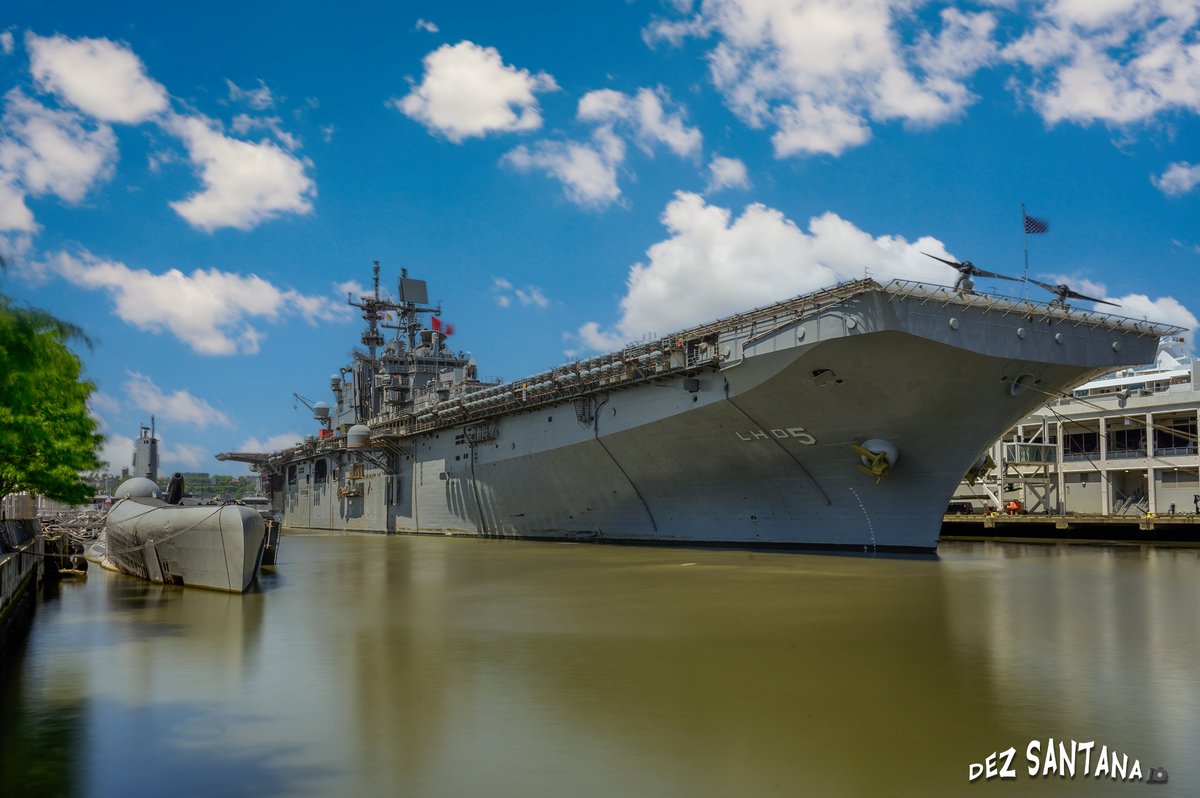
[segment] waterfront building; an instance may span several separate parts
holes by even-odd
[[[1112,372],[1078,386],[1069,396],[1053,397],[1048,403],[1020,421],[989,449],[987,460],[967,474],[950,509],[964,509],[967,501],[974,512],[993,510],[1005,512],[1017,501],[1021,512],[1113,516],[1159,516],[1200,513],[1200,455],[1196,444],[1200,423],[1200,360],[1189,353],[1183,338],[1174,337],[1161,343],[1154,364]]]

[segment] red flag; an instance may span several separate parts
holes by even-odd
[[[432,325],[434,330],[446,336],[452,335],[454,333],[454,329],[453,325],[443,322],[439,317],[431,317]]]

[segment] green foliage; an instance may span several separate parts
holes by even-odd
[[[65,344],[71,337],[83,338],[78,329],[44,312],[14,306],[8,298],[0,294],[0,495],[26,490],[63,502],[82,504],[91,498],[92,487],[80,478],[81,473],[101,467],[96,453],[103,440],[85,405],[94,385],[80,380],[81,362]]]

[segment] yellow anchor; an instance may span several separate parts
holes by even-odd
[[[853,445],[853,450],[861,456],[868,463],[858,465],[858,470],[866,475],[875,477],[877,485],[889,474],[891,466],[888,461],[886,451],[874,452],[861,446]]]

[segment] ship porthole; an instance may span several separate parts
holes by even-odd
[[[959,327],[959,322],[957,318],[951,318],[948,322],[948,326],[953,330],[957,330]]]

